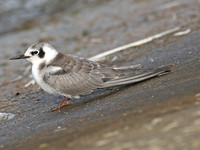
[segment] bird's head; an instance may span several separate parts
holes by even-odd
[[[24,54],[20,55],[10,58],[10,60],[22,59],[26,59],[32,63],[33,64],[39,64],[44,62],[48,62],[47,63],[53,59],[54,58],[55,58],[58,53],[55,48],[53,48],[50,44],[42,42],[42,43],[35,44],[29,47]]]

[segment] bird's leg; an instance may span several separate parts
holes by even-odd
[[[64,102],[66,98],[64,96],[60,104],[55,108],[49,111],[50,112],[52,112],[62,108],[63,107],[69,105],[69,100],[71,99],[68,98],[65,104]],[[64,104],[63,105],[63,103],[64,103]]]
[[[69,103],[70,98],[68,98],[66,102],[63,104],[62,104],[61,108],[70,104]]]

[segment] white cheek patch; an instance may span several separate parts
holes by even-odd
[[[48,64],[49,63],[57,56],[58,52],[52,47],[48,46],[44,46],[43,49],[45,53],[45,60],[47,63]]]

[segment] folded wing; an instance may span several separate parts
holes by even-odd
[[[170,71],[173,65],[164,66],[157,68],[150,68],[144,69],[139,66],[132,66],[116,67],[114,68],[110,67],[106,67],[95,62],[90,61],[85,59],[73,56],[67,55],[58,55],[59,57],[54,59],[53,63],[47,66],[52,69],[46,69],[47,70],[44,76],[44,81],[50,86],[57,90],[58,93],[62,95],[70,95],[74,97],[78,95],[84,95],[89,94],[95,89],[99,88],[103,88],[121,85],[134,83],[154,77]],[[59,66],[60,68],[53,69],[51,68]]]

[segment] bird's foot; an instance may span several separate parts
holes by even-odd
[[[69,97],[65,103],[64,102],[66,98],[64,96],[60,104],[61,105],[59,105],[55,108],[47,112],[52,112],[58,110],[59,110],[63,107],[69,105],[69,99],[70,101]]]

